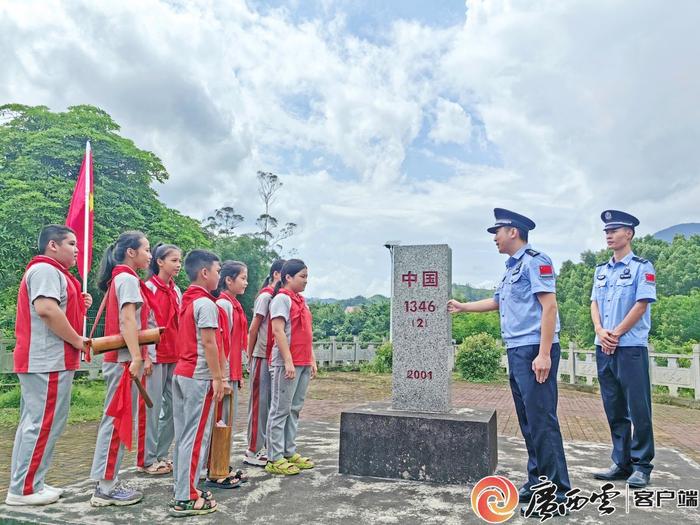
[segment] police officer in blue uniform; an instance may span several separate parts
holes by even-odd
[[[535,223],[525,216],[498,207],[494,211],[496,223],[486,231],[493,234],[499,252],[508,255],[505,273],[493,297],[479,301],[463,303],[451,299],[447,305],[449,313],[499,311],[502,336],[507,348],[510,384],[520,427],[528,452],[528,479],[519,492],[521,501],[528,502],[532,495],[531,487],[541,482],[539,476],[545,476],[557,486],[556,501],[564,501],[566,492],[571,489],[557,412],[558,395],[557,384],[557,373],[560,357],[558,312],[555,291],[555,274],[551,259],[546,255],[531,248],[528,242],[528,232],[535,228]]]
[[[608,470],[593,474],[597,480],[626,480],[627,484],[636,488],[644,487],[649,483],[654,453],[651,396],[649,375],[648,336],[650,328],[650,303],[656,300],[655,272],[652,263],[633,254],[631,244],[639,220],[630,214],[615,210],[608,210],[601,213],[608,247],[614,251],[610,260],[596,267],[591,298],[591,314],[596,334],[596,356],[599,384],[604,407],[610,428],[613,446],[612,459],[614,463]]]

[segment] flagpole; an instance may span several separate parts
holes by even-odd
[[[90,193],[92,172],[91,149],[89,139],[86,143],[85,158],[85,175],[84,196],[85,200],[84,213],[84,230],[82,256],[82,273],[83,281],[82,285],[84,293],[88,291],[88,274],[89,270],[88,265],[89,219],[90,207]],[[87,333],[87,314],[83,323],[83,338]]]

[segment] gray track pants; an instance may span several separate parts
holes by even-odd
[[[91,479],[98,481],[117,480],[118,474],[125,448],[119,439],[118,432],[114,425],[114,418],[105,413],[116,391],[122,376],[125,372],[124,363],[103,363],[102,367],[103,375],[106,385],[106,392],[103,415],[98,428],[97,438],[91,471]],[[132,398],[132,415],[136,413],[139,396],[137,388],[132,382],[131,394]]]
[[[266,437],[268,416],[270,409],[271,378],[267,358],[253,357],[249,374],[250,394],[248,410],[247,444],[249,453],[257,453],[266,447]]]
[[[305,396],[311,376],[311,366],[297,366],[295,378],[291,380],[284,377],[284,366],[272,366],[271,371],[271,407],[268,419],[267,435],[268,445],[268,460],[273,461],[292,456],[296,451],[296,438],[299,414],[303,406]]]
[[[173,383],[173,405],[175,436],[175,447],[173,456],[174,470],[174,496],[176,500],[186,500],[197,499],[196,485],[202,468],[206,465],[208,457],[206,445],[210,440],[213,411],[213,391],[211,385],[211,381],[194,379],[181,376],[174,376]]]
[[[42,490],[44,486],[44,479],[50,465],[56,442],[63,431],[68,417],[74,371],[62,371],[45,373],[17,373],[21,389],[20,418],[15,437],[11,462],[11,478],[9,492],[16,495],[30,495]]]
[[[153,408],[147,408],[143,399],[139,397],[138,408],[138,437],[137,466],[142,467],[150,466],[160,458],[166,458],[174,436],[174,426],[172,418],[172,377],[176,363],[153,363],[153,373],[145,378],[145,387],[153,403]]]

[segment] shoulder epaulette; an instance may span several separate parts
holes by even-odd
[[[607,261],[606,261],[604,262],[603,262],[599,264],[596,265],[596,267],[600,267],[606,265],[607,263]]]
[[[650,262],[647,260],[637,256],[633,256],[632,259],[633,260],[640,263],[644,264]]]
[[[524,252],[533,257],[535,257],[541,253],[537,251],[529,248],[525,250],[526,251]]]

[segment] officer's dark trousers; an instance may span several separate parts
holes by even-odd
[[[602,352],[601,347],[596,346],[596,357],[599,383],[604,407],[610,427],[613,446],[612,459],[621,469],[628,471],[638,470],[648,475],[654,466],[650,462],[654,456],[654,449],[648,351],[646,347],[618,347],[611,356]]]
[[[551,349],[551,368],[547,380],[541,384],[537,382],[531,364],[539,352],[539,344],[511,348],[507,350],[510,384],[520,427],[528,452],[528,480],[526,486],[531,486],[540,482],[539,477],[543,475],[558,486],[557,495],[561,498],[571,487],[564,453],[563,444],[557,413],[558,394],[556,377],[560,358],[560,346],[556,342]]]

